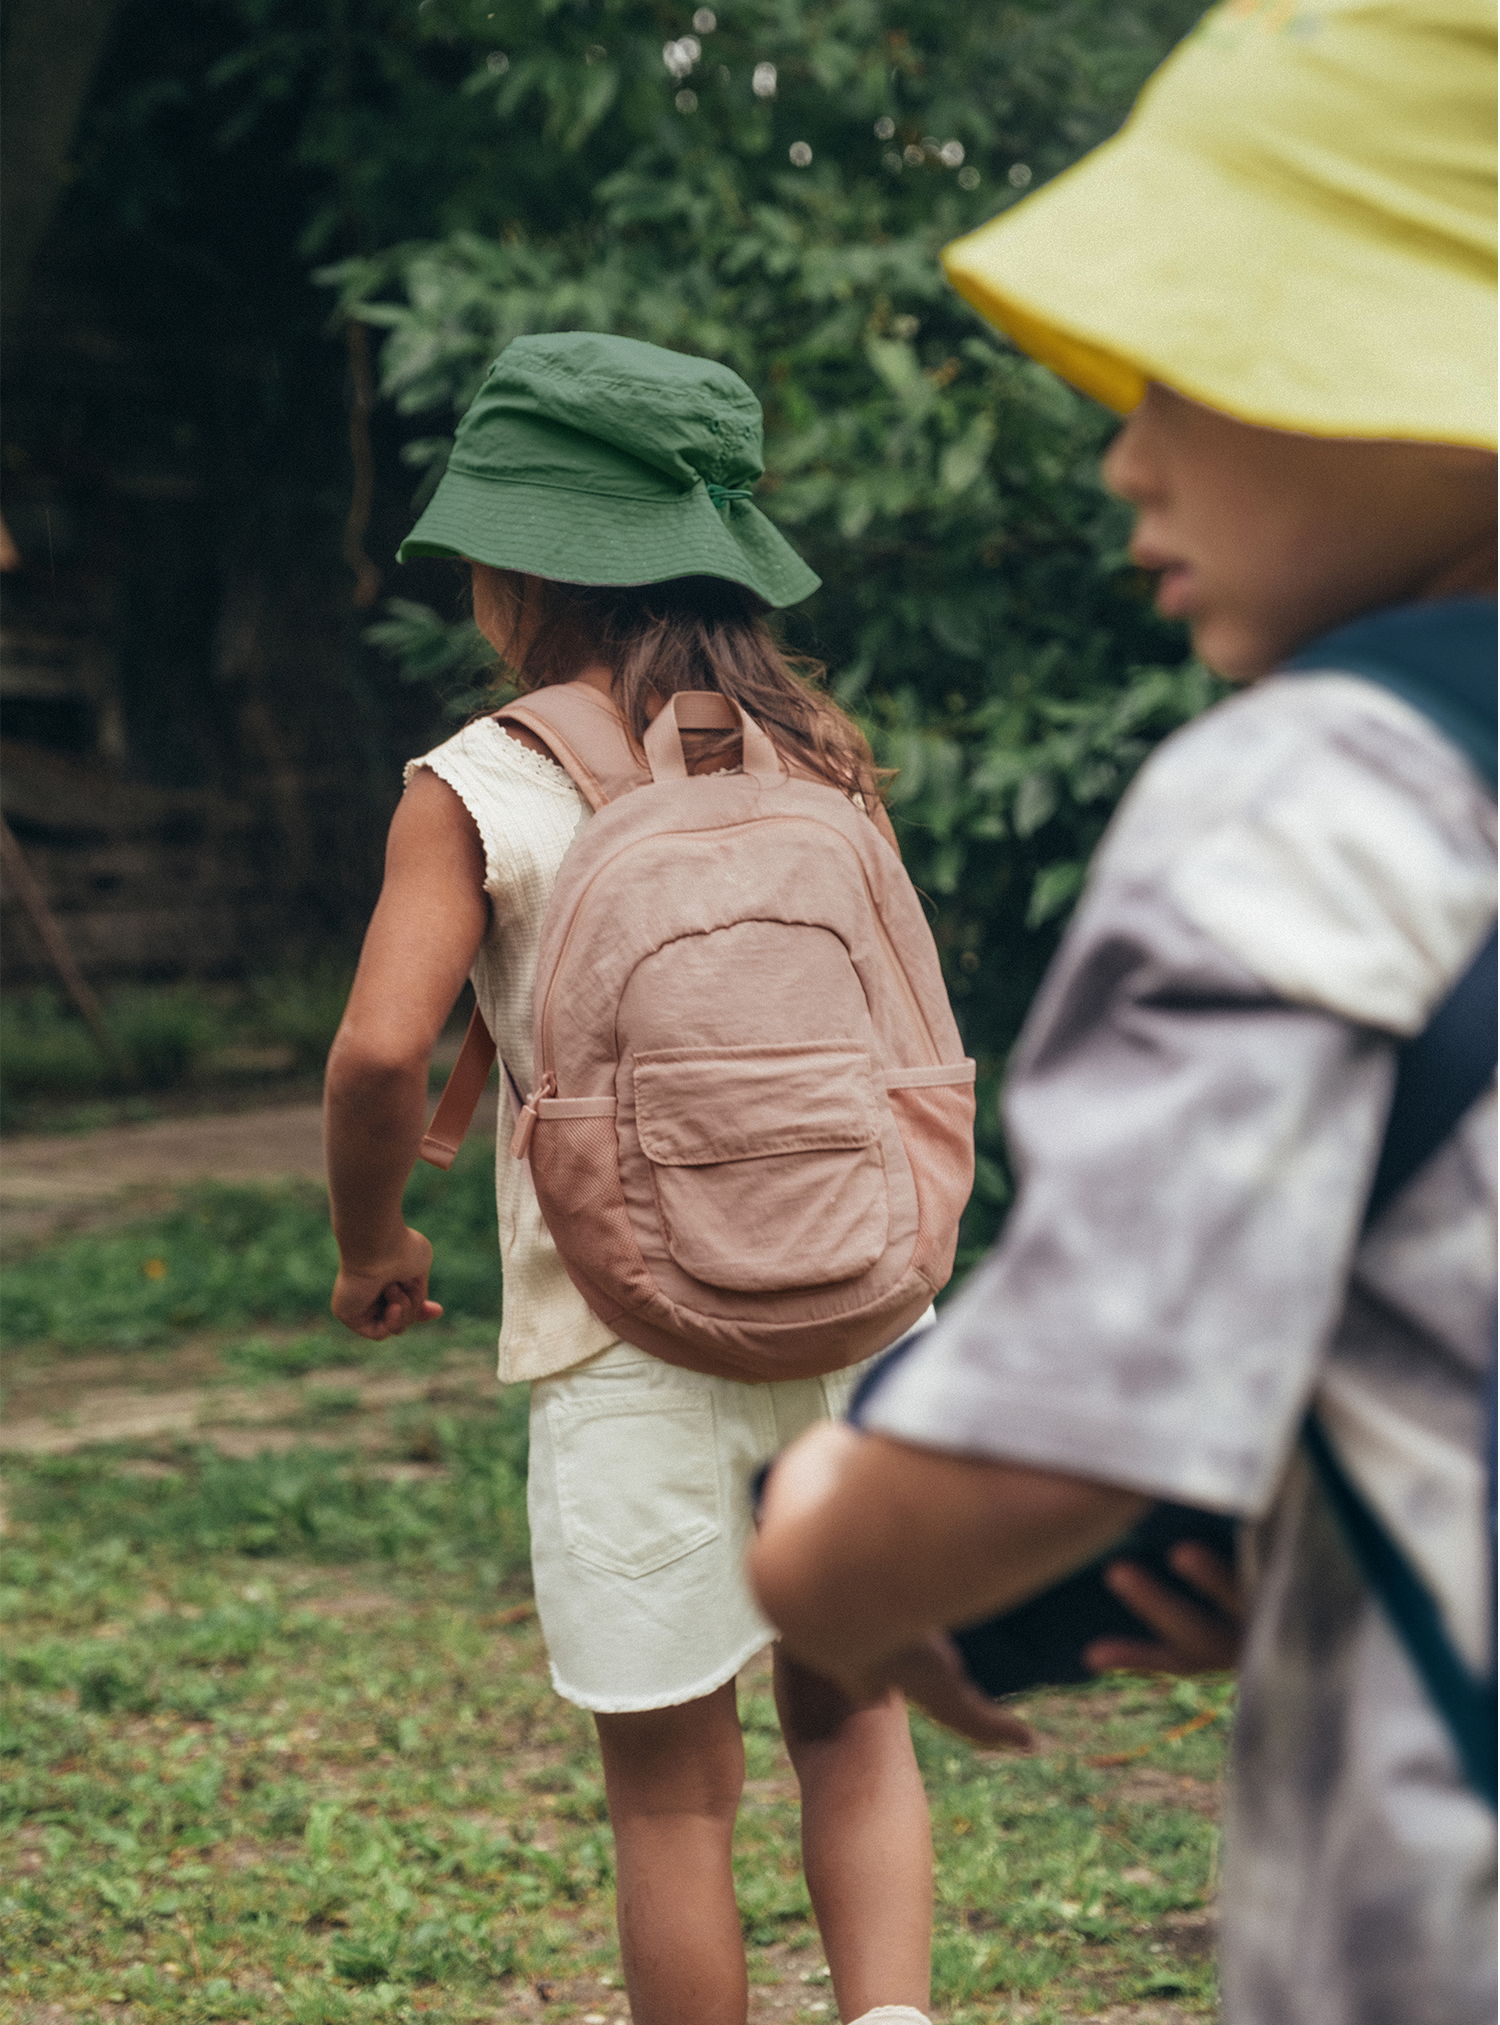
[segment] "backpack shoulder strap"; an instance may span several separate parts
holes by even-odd
[[[1335,629],[1297,650],[1283,665],[1282,672],[1296,674],[1337,672],[1358,675],[1398,695],[1430,720],[1458,746],[1494,795],[1497,769],[1497,603],[1493,597],[1459,597],[1398,606],[1367,615]]]
[[[483,1092],[497,1053],[496,1045],[476,1004],[471,1016],[462,1047],[419,1147],[419,1158],[445,1171],[451,1167]]]
[[[1497,975],[1497,931],[1493,923],[1484,942],[1421,1033],[1399,1046],[1392,1103],[1365,1214],[1365,1228],[1448,1137],[1495,1076],[1497,1022],[1500,1018],[1500,979]]]
[[[1302,1441],[1317,1479],[1336,1516],[1354,1562],[1384,1608],[1418,1676],[1444,1720],[1468,1785],[1494,1811],[1497,1803],[1497,1697],[1495,1675],[1476,1680],[1455,1649],[1430,1591],[1342,1466],[1316,1415],[1309,1413],[1303,1428]]]
[[[1316,1412],[1310,1410],[1302,1427],[1303,1446],[1360,1572],[1384,1608],[1420,1680],[1445,1721],[1468,1784],[1494,1810],[1497,1792],[1496,1677],[1477,1681],[1455,1649],[1427,1585],[1346,1470]],[[1366,1229],[1453,1130],[1496,1073],[1497,941],[1493,926],[1484,944],[1422,1033],[1401,1047],[1390,1116],[1366,1210]],[[1490,1445],[1491,1501],[1493,1509],[1493,1449]]]
[[[633,744],[624,721],[613,702],[590,684],[572,681],[531,692],[496,712],[497,721],[517,723],[539,737],[572,779],[594,812],[636,787],[650,783],[651,773],[643,753]]]
[[[520,698],[495,714],[499,720],[517,722],[538,737],[568,773],[594,812],[634,787],[651,781],[649,767],[630,739],[625,724],[610,700],[590,685],[576,682],[552,686]],[[476,1005],[459,1054],[419,1148],[419,1158],[445,1171],[451,1166],[485,1088],[498,1050]]]

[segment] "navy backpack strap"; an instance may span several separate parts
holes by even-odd
[[[1312,642],[1287,663],[1287,673],[1339,672],[1361,676],[1403,697],[1453,740],[1494,793],[1496,774],[1496,602],[1487,598],[1461,598],[1396,608],[1368,616]],[[1455,1649],[1427,1586],[1343,1467],[1316,1414],[1309,1413],[1303,1428],[1303,1445],[1356,1564],[1388,1615],[1424,1687],[1445,1721],[1465,1778],[1493,1810],[1497,1806],[1496,1671],[1477,1681]],[[1423,1033],[1400,1046],[1390,1117],[1366,1207],[1366,1229],[1444,1142],[1495,1075],[1497,1017],[1497,945],[1494,928]],[[1494,1367],[1489,1376],[1487,1463],[1494,1540]]]
[[[1460,597],[1390,608],[1355,620],[1305,645],[1282,665],[1287,674],[1340,673],[1358,675],[1399,695],[1443,731],[1465,755],[1494,795],[1497,769],[1497,601],[1492,597]]]
[[[1446,1139],[1495,1076],[1497,1053],[1497,934],[1494,925],[1462,977],[1424,1030],[1398,1048],[1396,1080],[1388,1123],[1365,1214],[1365,1227],[1373,1223],[1387,1204]]]
[[[1414,1668],[1448,1728],[1463,1774],[1474,1792],[1494,1810],[1497,1804],[1497,1694],[1494,1672],[1484,1681],[1475,1678],[1455,1649],[1430,1590],[1344,1470],[1315,1415],[1309,1414],[1303,1426],[1303,1443],[1319,1483],[1338,1520],[1352,1558],[1387,1613]]]
[[[1468,1784],[1493,1809],[1497,1806],[1497,1689],[1493,1663],[1487,1679],[1477,1680],[1455,1649],[1429,1589],[1343,1467],[1315,1413],[1309,1411],[1301,1433],[1306,1452],[1358,1568],[1384,1608],[1430,1698],[1443,1717]],[[1450,1135],[1494,1076],[1497,1056],[1497,941],[1495,928],[1423,1032],[1401,1048],[1390,1117],[1366,1211],[1365,1229]],[[1493,1529],[1494,1459],[1490,1444],[1489,1478]]]

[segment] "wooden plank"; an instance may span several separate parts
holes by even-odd
[[[7,821],[0,815],[0,864],[31,920],[63,984],[89,1028],[104,1060],[123,1078],[127,1067],[105,1022],[99,1002],[84,977]]]

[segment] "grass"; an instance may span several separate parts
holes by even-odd
[[[190,1370],[205,1402],[200,1432],[11,1460],[1,1606],[8,1659],[0,1713],[0,1921],[9,1971],[6,2019],[351,2021],[625,2017],[613,1923],[613,1861],[591,1724],[552,1693],[528,1598],[524,1394],[486,1385],[476,1340],[493,1336],[494,1285],[458,1321],[387,1346],[360,1346],[316,1319],[327,1295],[311,1204],[293,1191],[207,1191],[153,1223],[62,1242],[11,1268],[33,1330],[13,1356],[12,1384],[54,1404],[78,1401],[87,1382],[180,1390]],[[955,2025],[1063,2021],[1115,2008],[1155,2019],[1213,2015],[1210,1919],[1217,1846],[1215,1807],[1230,1701],[1227,1683],[1141,1680],[1032,1699],[1050,1748],[1036,1759],[987,1759],[919,1720],[914,1727],[939,1849],[935,2014]],[[735,1859],[758,2018],[831,2019],[822,1960],[799,1872],[794,1791],[764,1674],[742,1693],[750,1777]],[[478,1149],[446,1181],[422,1179],[422,1220],[444,1250],[479,1250]],[[274,1406],[281,1451],[224,1454],[211,1423],[217,1398]],[[197,1304],[192,1327],[152,1303],[173,1284]],[[164,1281],[142,1274],[143,1257],[169,1262]]]
[[[306,1184],[259,1188],[205,1184],[186,1195],[170,1214],[67,1238],[0,1270],[0,1294],[10,1346],[45,1341],[63,1351],[160,1346],[205,1325],[238,1330],[256,1323],[292,1323],[325,1313],[337,1265],[323,1191]],[[439,1256],[432,1287],[450,1317],[497,1318],[500,1306],[492,1148],[478,1137],[467,1145],[447,1175],[421,1164],[406,1191],[407,1216],[430,1236]]]
[[[500,1413],[419,1418],[403,1443],[400,1426],[391,1429],[387,1450],[395,1460],[416,1456],[442,1469],[433,1479],[406,1483],[371,1472],[363,1457],[312,1446],[240,1459],[223,1457],[210,1446],[151,1451],[149,1475],[113,1468],[100,1452],[38,1460],[27,1472],[27,1507],[42,1514],[66,1513],[70,1535],[81,1543],[124,1543],[132,1554],[278,1556],[337,1562],[375,1560],[449,1576],[461,1571],[487,1587],[525,1581],[529,1553],[525,1516],[525,1399],[511,1393]],[[360,1397],[341,1394],[338,1420],[360,1409]],[[328,1414],[315,1412],[305,1419],[326,1422]]]
[[[145,1094],[176,1090],[204,1078],[220,1083],[320,1073],[348,994],[353,965],[340,960],[226,985],[119,986],[102,991],[104,1019],[117,1049],[117,1062],[107,1062],[76,1010],[52,987],[10,993],[0,1000],[0,1119],[7,1130],[45,1128],[86,1100],[133,1095],[138,1108]]]

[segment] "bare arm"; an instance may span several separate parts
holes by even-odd
[[[390,826],[382,891],[365,939],[353,989],[329,1058],[325,1087],[325,1144],[333,1226],[342,1262],[332,1301],[333,1312],[354,1331],[376,1341],[442,1312],[426,1295],[432,1248],[401,1216],[401,1196],[416,1156],[426,1116],[430,1054],[472,964],[488,920],[483,851],[475,825],[456,794],[429,769],[414,774]]]
[[[896,1684],[937,1718],[980,1743],[1017,1746],[1030,1741],[1025,1726],[965,1681],[944,1627],[981,1619],[1020,1602],[1098,1554],[1145,1510],[1147,1501],[1128,1491],[1033,1469],[963,1457],[824,1422],[801,1438],[781,1458],[767,1485],[760,1530],[751,1555],[751,1577],[762,1606],[783,1634],[789,1653],[863,1701]]]

